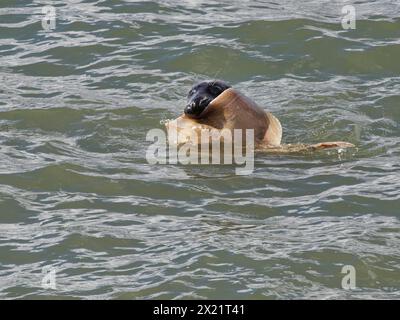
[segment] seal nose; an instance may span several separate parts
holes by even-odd
[[[191,114],[195,111],[194,110],[196,104],[195,102],[191,102],[189,103],[188,103],[185,109],[185,113]]]
[[[187,104],[184,111],[186,115],[187,114],[192,116],[196,115],[200,115],[205,108],[207,107],[211,100],[209,98],[205,97],[200,97],[192,100]]]

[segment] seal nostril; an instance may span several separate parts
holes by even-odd
[[[188,104],[190,105],[187,105],[185,109],[185,113],[189,113],[189,114],[193,112],[192,104]]]

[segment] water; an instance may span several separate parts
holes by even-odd
[[[396,0],[365,1],[222,1],[217,4],[207,0],[123,1],[17,1],[1,0],[0,10],[0,298],[93,298],[122,299],[151,298],[232,298],[255,299],[310,298],[400,298],[400,141],[400,63],[400,3]],[[335,152],[298,156],[257,155],[253,175],[236,176],[234,166],[149,165],[145,158],[147,130],[161,127],[160,120],[174,118],[182,112],[186,93],[195,82],[211,78],[222,78],[278,116],[283,124],[285,143],[347,140],[357,145],[357,149],[339,154]],[[341,9],[344,4],[354,4],[357,14],[356,30],[343,30]],[[47,33],[42,26],[42,6],[51,4],[56,8],[56,29]],[[347,264],[356,269],[356,289],[342,289],[342,268]],[[46,267],[55,272],[55,282],[47,282]]]

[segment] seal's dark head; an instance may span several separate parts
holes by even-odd
[[[187,104],[183,112],[190,117],[194,118],[198,118],[208,105],[214,99],[227,89],[231,87],[222,81],[216,80],[217,81],[202,82],[192,87],[188,95],[187,100]]]

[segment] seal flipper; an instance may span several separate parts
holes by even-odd
[[[257,151],[261,152],[277,154],[291,154],[298,153],[311,152],[319,150],[330,149],[341,148],[339,149],[352,148],[356,146],[351,143],[343,141],[335,141],[333,142],[324,142],[313,144],[283,144],[279,146],[263,145],[259,145]]]
[[[281,144],[282,134],[282,127],[280,122],[272,113],[268,112],[266,112],[268,121],[268,127],[266,131],[263,139],[263,143],[264,143],[271,146],[278,146]]]
[[[355,145],[351,143],[343,141],[337,141],[333,142],[323,142],[315,144],[310,145],[308,146],[314,150],[332,148],[348,148],[355,147]]]

